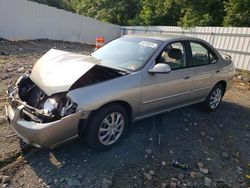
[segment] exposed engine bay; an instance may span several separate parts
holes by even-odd
[[[20,77],[15,84],[11,83],[8,88],[7,93],[9,102],[12,107],[16,108],[22,104],[24,107],[21,113],[23,119],[40,123],[45,123],[55,121],[74,113],[77,112],[77,104],[71,101],[67,94],[71,90],[81,88],[127,75],[129,73],[125,71],[99,65],[97,60],[90,56],[86,56],[58,50],[52,49],[39,59],[33,68],[31,72],[27,72]]]
[[[17,80],[16,84],[11,83],[8,88],[7,93],[9,101],[12,107],[17,107],[20,105],[24,105],[25,107],[22,111],[22,116],[25,120],[30,121],[34,121],[40,123],[45,123],[55,121],[61,119],[61,118],[74,113],[77,111],[77,104],[73,103],[67,96],[68,91],[56,93],[49,96],[43,91],[32,81],[30,77],[30,73],[25,73]],[[83,75],[71,86],[69,90],[71,90],[90,85],[105,81],[122,76],[126,73],[118,71],[116,70],[100,66],[95,66],[84,75]]]
[[[38,122],[40,123],[44,123],[58,120],[65,116],[75,113],[77,109],[77,105],[69,100],[66,96],[66,92],[60,93],[55,94],[51,96],[47,96],[39,87],[35,85],[29,77],[28,72],[19,78],[16,84],[10,84],[7,92],[9,101],[12,107],[16,107],[20,105],[24,105],[24,109],[22,111],[22,116],[25,120]]]

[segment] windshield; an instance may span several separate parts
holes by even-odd
[[[148,60],[153,54],[159,46],[161,43],[161,41],[152,39],[142,38],[128,37],[124,37],[115,40],[105,45],[91,54],[93,57],[99,60],[101,65],[102,65],[119,69],[124,69],[130,71],[135,71],[143,67]]]

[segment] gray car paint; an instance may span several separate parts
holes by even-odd
[[[92,68],[94,65],[100,62],[94,58],[90,56],[83,55],[64,51],[53,49],[51,49],[37,61],[33,68],[31,73],[30,78],[33,82],[49,96],[55,93],[64,92],[68,90],[75,81]]]
[[[116,101],[123,101],[131,105],[133,120],[139,120],[160,113],[205,100],[208,94],[216,83],[222,80],[228,81],[232,79],[234,74],[234,67],[232,63],[231,64],[223,59],[219,53],[208,43],[200,39],[183,37],[181,38],[176,37],[166,40],[164,43],[151,58],[143,69],[123,77],[106,82],[90,86],[77,89],[68,93],[69,97],[78,104],[81,110],[89,112],[98,109],[104,105]],[[214,64],[188,68],[184,69],[174,70],[166,74],[149,74],[148,70],[155,65],[155,59],[167,44],[176,41],[184,41],[186,40],[190,40],[204,43],[214,51],[218,57],[218,62]],[[89,96],[89,93],[97,93],[101,90],[101,94]],[[224,70],[226,70],[230,73],[226,75]],[[185,79],[184,76],[189,76],[189,79]],[[217,70],[221,70],[221,72],[216,73]]]
[[[48,135],[55,135],[54,141],[56,139],[58,143],[53,142],[53,147],[57,144],[77,135],[76,128],[80,119],[86,119],[88,114],[93,111],[98,109],[104,105],[114,102],[121,101],[127,103],[131,108],[132,112],[132,120],[138,120],[160,113],[177,108],[199,102],[203,101],[207,96],[215,84],[221,81],[227,82],[227,89],[230,88],[230,83],[234,75],[234,67],[232,61],[223,59],[218,52],[213,49],[208,43],[202,40],[193,38],[181,37],[159,38],[153,37],[164,41],[164,42],[141,70],[136,71],[124,76],[114,79],[80,88],[75,89],[68,92],[67,95],[70,99],[78,105],[78,114],[75,120],[67,121],[68,116],[64,117],[64,121],[62,122],[62,129],[59,135],[54,127],[59,127],[58,122],[52,122],[48,127],[49,132],[45,131],[38,136],[53,139]],[[170,42],[183,40],[192,40],[204,43],[214,50],[218,57],[218,62],[213,64],[176,70],[174,70],[166,74],[152,74],[147,71],[155,65],[155,59],[164,47]],[[58,92],[69,88],[68,86],[63,89],[59,87],[51,88],[42,81],[42,77],[38,78],[38,80],[34,75],[31,79],[50,94]],[[25,122],[22,120],[13,118],[15,119],[10,122],[15,125],[14,130],[16,126],[25,126],[27,127],[30,122]],[[19,131],[18,134],[26,138],[32,136],[32,130],[27,131]],[[36,140],[37,144],[33,141],[28,143],[45,147],[52,147],[52,145],[45,144],[40,140]],[[66,135],[62,132],[67,131],[64,127],[69,128],[70,125],[74,131],[71,131],[71,135]],[[15,110],[8,108],[7,110],[7,114],[15,114]],[[185,76],[189,76],[189,78],[185,80]],[[39,68],[35,71],[39,73]],[[23,124],[19,124],[21,120]],[[70,76],[72,73],[68,72]]]

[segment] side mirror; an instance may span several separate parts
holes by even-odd
[[[169,73],[171,71],[171,67],[167,64],[163,63],[159,63],[157,64],[152,68],[148,70],[148,72],[154,74],[154,73],[158,73],[162,74]]]

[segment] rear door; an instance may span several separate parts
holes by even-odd
[[[211,48],[205,44],[199,41],[189,41],[188,46],[190,65],[191,74],[193,83],[192,98],[193,101],[200,101],[205,100],[205,99],[213,87],[218,81],[217,74],[218,74],[220,70],[218,67],[218,58]]]

